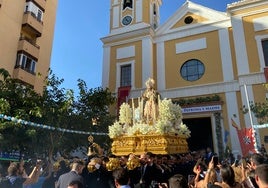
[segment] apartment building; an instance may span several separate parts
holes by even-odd
[[[53,41],[56,13],[58,0],[0,0],[0,68],[6,69],[13,78],[18,79],[24,83],[33,87],[38,93],[42,93],[44,84],[44,80],[48,74],[48,70],[50,66],[50,61]]]

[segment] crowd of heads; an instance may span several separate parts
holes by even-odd
[[[86,159],[73,158],[68,160],[62,158],[50,166],[48,162],[44,162],[37,168],[34,164],[27,168],[28,162],[12,162],[7,169],[2,175],[2,177],[22,177],[25,183],[27,178],[32,174],[31,170],[36,169],[34,173],[40,177],[44,177],[42,184],[42,188],[49,188],[53,187],[60,188],[84,188],[88,187],[109,188],[114,188],[123,186],[127,186],[131,188],[147,187],[152,188],[156,187],[167,188],[190,188],[219,187],[228,188],[253,187],[268,188],[268,169],[267,156],[262,153],[255,153],[248,156],[237,155],[235,158],[232,154],[226,157],[218,156],[209,149],[181,154],[155,154],[151,152],[146,152],[138,155],[133,153],[121,156],[109,155],[110,156],[91,155]],[[73,179],[69,177],[67,181],[61,176],[71,172],[75,172],[79,176]],[[33,184],[38,181],[28,181],[28,184]]]

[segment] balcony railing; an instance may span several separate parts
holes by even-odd
[[[35,84],[35,80],[36,76],[35,73],[32,72],[28,70],[23,69],[19,66],[15,67],[15,68],[13,72],[13,77],[17,79],[22,80],[22,81],[31,85],[34,85]]]
[[[25,37],[21,37],[19,41],[18,47],[18,51],[23,51],[29,54],[37,59],[38,59],[39,55],[39,51],[40,47],[33,41]]]
[[[38,7],[44,11],[45,9],[46,4],[46,0],[33,0],[34,3],[38,5]]]
[[[37,36],[38,37],[40,37],[42,33],[43,28],[43,24],[42,20],[38,19],[34,13],[30,12],[25,12],[23,18],[22,24],[23,28],[29,32],[31,32]]]

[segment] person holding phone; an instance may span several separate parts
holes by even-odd
[[[217,180],[217,175],[214,165],[215,167],[214,162],[214,157],[213,155],[208,165],[208,168],[206,172],[204,172],[204,179],[200,179],[199,177],[200,177],[201,170],[197,168],[196,173],[197,173],[195,179],[194,187],[197,188],[210,187],[210,185],[213,185]]]
[[[21,187],[29,185],[36,183],[39,177],[40,173],[41,165],[37,164],[36,165],[33,169],[29,176],[25,177],[20,176],[20,172],[22,168],[22,162],[18,163],[19,162],[11,162],[7,170],[8,171],[8,175],[5,180],[6,180],[5,183],[7,185],[1,186],[5,188],[10,186],[17,187]],[[23,164],[24,166],[24,161]]]
[[[246,187],[258,187],[257,183],[255,179],[255,171],[258,166],[263,164],[264,162],[264,157],[259,153],[255,153],[251,155],[250,158],[249,162],[248,163],[244,157],[242,160],[242,180],[244,185],[246,185]]]

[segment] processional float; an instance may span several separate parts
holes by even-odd
[[[187,140],[190,136],[190,132],[187,126],[182,121],[182,115],[181,108],[178,104],[174,104],[171,99],[163,99],[162,101],[160,96],[154,88],[154,80],[150,78],[146,82],[146,90],[137,100],[131,99],[129,103],[123,103],[120,107],[119,118],[113,125],[109,126],[109,137],[113,140],[111,149],[113,154],[119,156],[124,155],[135,154],[139,155],[145,152],[149,151],[155,154],[176,154],[189,152]]]

